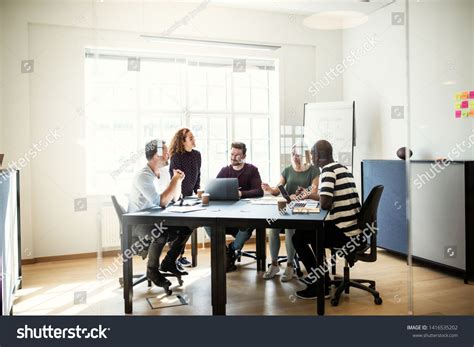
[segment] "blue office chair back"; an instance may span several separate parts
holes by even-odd
[[[359,213],[358,222],[359,228],[365,232],[366,236],[370,231],[370,247],[367,248],[362,252],[358,253],[356,257],[359,260],[367,262],[372,262],[376,261],[377,257],[377,212],[379,204],[384,188],[381,184],[372,188]],[[369,248],[370,248],[370,253],[364,253]]]

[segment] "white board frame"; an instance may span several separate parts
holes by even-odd
[[[353,170],[354,158],[354,148],[356,144],[355,127],[355,101],[347,102],[340,101],[337,102],[304,103],[304,110],[303,120],[304,130],[304,142],[311,148],[317,140],[328,140],[333,146],[334,159],[344,165]],[[331,113],[334,115],[336,111],[341,113],[334,116],[338,118],[333,121],[335,122],[339,122],[338,126],[344,127],[345,136],[351,136],[346,140],[348,145],[344,145],[347,149],[347,151],[338,151],[339,141],[332,140],[338,135],[332,133],[328,134],[323,133],[321,129],[310,129],[307,123],[310,112],[309,107],[313,115],[316,110],[316,117],[320,118],[318,119],[310,121],[315,123],[328,121],[328,118],[332,118]],[[339,158],[339,153],[350,153],[347,158]],[[333,132],[333,130],[325,129],[328,131]],[[343,111],[347,109],[347,113]]]

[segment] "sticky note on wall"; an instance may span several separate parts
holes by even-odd
[[[455,113],[455,118],[461,118],[461,114],[462,114],[461,110],[456,110]]]
[[[469,95],[469,92],[467,91],[463,92],[461,92],[461,99],[468,99]]]
[[[456,102],[455,105],[455,109],[457,110],[461,109],[461,102]]]
[[[474,99],[474,91],[470,91],[469,93],[469,97],[470,99]]]
[[[471,109],[469,112],[469,116],[472,117],[474,117],[474,109]]]
[[[463,118],[467,118],[469,115],[469,110],[465,109],[461,110],[461,117]]]
[[[468,102],[467,100],[463,101],[461,103],[461,108],[464,109],[469,107]]]
[[[469,100],[469,108],[474,109],[474,100]]]

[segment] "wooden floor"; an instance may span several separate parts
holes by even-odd
[[[121,276],[121,267],[117,268],[113,257],[108,257],[101,260],[95,259],[72,260],[28,265],[23,267],[24,280],[22,289],[18,291],[14,308],[14,315],[123,315],[123,295],[117,279]],[[301,300],[294,297],[294,292],[305,287],[297,280],[287,283],[281,283],[278,276],[274,279],[266,281],[262,279],[262,273],[256,271],[256,263],[246,258],[237,271],[227,275],[227,315],[314,315],[316,311],[315,301],[309,300]],[[409,269],[404,259],[380,250],[378,262],[374,263],[358,263],[351,271],[351,277],[375,279],[384,303],[379,306],[375,305],[370,294],[352,288],[350,294],[344,295],[338,307],[332,307],[327,300],[326,315],[408,315],[410,308],[408,291],[409,285]],[[474,287],[472,283],[467,285],[458,277],[416,264],[413,268],[413,314],[418,315],[474,315]],[[160,288],[154,287],[149,291],[145,282],[134,288],[134,315],[211,315],[210,266],[210,255],[208,249],[199,249],[199,267],[190,269],[190,275],[185,277],[184,287],[174,289],[174,294],[179,294],[187,301],[189,305],[152,309],[146,298],[166,302],[166,298]],[[143,272],[145,264],[141,259],[134,259],[134,272]],[[97,280],[97,274],[102,268],[105,273],[111,273],[101,280]]]

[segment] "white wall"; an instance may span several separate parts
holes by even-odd
[[[406,53],[405,26],[392,26],[391,21],[392,12],[403,12],[404,8],[401,3],[397,2],[371,14],[367,23],[361,26],[343,31],[343,52],[342,57],[349,57],[352,51],[362,50],[365,54],[344,72],[344,100],[356,100],[356,144],[354,156],[354,175],[360,186],[360,162],[365,159],[395,159],[396,150],[406,144],[406,120],[391,119],[391,105],[397,105],[406,106]],[[371,37],[376,37],[376,43],[374,48],[370,50],[364,49],[364,43]]]
[[[156,49],[138,38],[138,33],[160,33],[181,19],[197,6],[180,4],[166,5],[147,3],[141,5],[113,2],[75,3],[8,1],[5,5],[5,37],[7,49],[3,51],[5,78],[10,87],[4,91],[4,126],[5,150],[11,158],[18,158],[29,149],[33,142],[43,138],[52,129],[59,127],[60,139],[41,153],[23,171],[22,200],[22,219],[24,258],[91,252],[97,249],[96,214],[100,198],[88,197],[88,212],[73,212],[73,199],[85,196],[85,152],[79,144],[85,133],[83,120],[74,116],[78,108],[84,106],[83,59],[84,45],[146,49]],[[341,32],[314,32],[301,26],[302,17],[209,6],[191,19],[192,25],[182,25],[173,34],[211,38],[281,44],[283,48],[274,55],[280,60],[280,118],[282,124],[302,124],[302,103],[316,100],[307,90],[320,71],[326,71],[341,52]],[[342,96],[342,80],[338,80],[319,96],[319,100],[339,100]],[[19,73],[20,60],[35,59],[35,72],[27,75]]]
[[[411,126],[411,136],[410,141],[413,148],[415,159],[430,159],[438,157],[447,157],[451,150],[471,135],[474,128],[474,119],[454,119],[454,96],[456,92],[474,89],[473,53],[474,41],[473,30],[474,14],[473,10],[474,2],[469,0],[444,0],[432,2],[410,2],[410,52],[411,76],[410,80]],[[464,160],[474,160],[474,149],[463,147],[461,154],[457,159]],[[454,81],[455,85],[444,85],[448,81]]]

